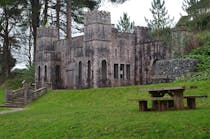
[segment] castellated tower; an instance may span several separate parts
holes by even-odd
[[[60,62],[58,57],[57,57],[55,53],[54,42],[58,40],[58,33],[56,28],[51,28],[53,27],[48,28],[42,27],[44,28],[38,28],[37,33],[37,44],[35,62],[35,77],[36,87],[38,88],[44,86],[45,86],[46,83],[52,83],[53,79],[54,81],[55,75],[54,66],[55,62]]]
[[[85,32],[84,41],[86,49],[89,49],[93,51],[93,55],[90,55],[90,59],[92,66],[92,73],[93,87],[97,87],[110,86],[111,82],[110,79],[109,81],[111,75],[110,62],[110,54],[112,46],[111,40],[112,32],[111,17],[109,12],[99,11],[92,11],[87,13],[85,20]]]

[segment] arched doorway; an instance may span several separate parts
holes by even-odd
[[[40,83],[41,79],[41,67],[39,65],[38,70],[38,80]]]
[[[45,68],[44,73],[45,73],[44,76],[44,81],[47,82],[47,66],[45,64],[45,66],[44,70]]]
[[[82,62],[80,60],[78,68],[78,87],[81,88],[82,86]]]
[[[88,86],[90,89],[91,85],[91,63],[92,62],[88,61],[88,65],[87,74],[87,80]]]
[[[102,80],[105,81],[107,80],[107,64],[106,60],[103,60],[102,63]]]

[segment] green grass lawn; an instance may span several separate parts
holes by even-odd
[[[26,110],[14,113],[4,114],[6,115],[0,115],[0,139],[6,139],[10,138],[21,139],[29,139],[33,138],[44,139],[76,138],[81,139],[97,139],[102,138],[113,139],[126,138],[130,139],[134,138],[163,139],[180,139],[184,138],[205,139],[210,138],[210,98],[204,99],[199,99],[197,102],[197,110],[191,110],[171,111],[163,112],[139,112],[138,109],[137,102],[128,101],[129,98],[134,98],[147,97],[148,93],[144,92],[140,92],[137,90],[144,90],[147,88],[152,88],[169,86],[198,85],[197,89],[186,90],[185,95],[206,94],[210,95],[210,80],[208,81],[164,84],[141,86],[109,88],[81,90],[75,90],[71,91],[69,90],[51,91],[43,97],[36,101],[26,107]]]

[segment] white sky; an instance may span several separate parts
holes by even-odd
[[[125,4],[114,5],[110,3],[108,5],[107,3],[103,6],[98,10],[102,10],[111,12],[111,16],[112,22],[113,24],[117,24],[120,18],[123,14],[123,12],[127,12],[130,17],[131,21],[135,21],[135,25],[141,26],[145,26],[147,25],[144,18],[145,16],[147,19],[151,19],[152,17],[152,15],[149,9],[151,8],[151,4],[152,0],[129,0],[124,3]],[[171,18],[175,17],[174,18],[174,22],[176,23],[179,20],[181,12],[183,15],[184,13],[182,9],[182,1],[184,0],[165,0],[165,5]]]

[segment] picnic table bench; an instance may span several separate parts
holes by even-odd
[[[143,98],[137,99],[129,99],[129,101],[137,101],[139,105],[139,111],[146,111],[155,110],[162,111],[166,110],[171,109],[174,107],[174,102],[173,104],[174,99],[173,98],[165,97],[163,98],[145,98],[141,99]],[[152,101],[153,102],[152,106],[153,105],[151,109],[148,108],[148,101]]]
[[[150,98],[145,98],[131,99],[128,100],[132,101],[138,101],[140,111],[147,111],[154,110],[161,111],[173,109],[179,110],[184,109],[184,99],[187,99],[187,108],[190,109],[194,109],[196,108],[196,104],[195,102],[196,98],[205,98],[208,96],[206,95],[187,96],[182,95],[185,89],[185,87],[174,87],[172,88],[161,88],[149,90],[148,91],[150,95]],[[151,101],[152,103],[152,107],[150,110],[148,107],[148,101]],[[168,94],[168,96],[167,97],[164,95]]]
[[[205,95],[198,95],[194,96],[184,96],[185,99],[187,99],[187,108],[190,109],[195,109],[196,107],[196,98],[206,98],[209,96]]]

